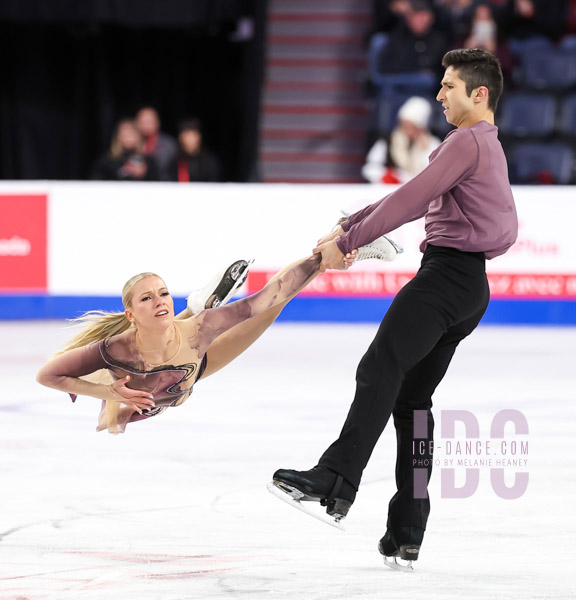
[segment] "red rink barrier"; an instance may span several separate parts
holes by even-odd
[[[0,194],[0,291],[47,291],[47,196],[40,194]]]
[[[321,274],[300,293],[301,296],[322,296],[329,297],[352,296],[393,296],[414,276],[414,272],[392,272],[364,271],[344,272],[332,271]],[[576,274],[508,274],[492,273],[488,275],[492,298],[555,298],[576,299]],[[276,271],[251,271],[247,279],[248,293],[253,293],[263,287],[267,281],[273,277]]]

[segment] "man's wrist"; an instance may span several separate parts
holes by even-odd
[[[344,240],[340,237],[335,240],[336,245],[342,254],[346,255],[348,252],[344,244]]]

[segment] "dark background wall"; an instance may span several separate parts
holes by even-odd
[[[0,9],[0,179],[86,179],[94,160],[108,148],[115,124],[122,117],[131,116],[143,105],[153,105],[159,110],[164,131],[175,135],[178,121],[189,116],[200,117],[207,145],[222,158],[224,179],[232,181],[248,181],[256,179],[257,131],[264,48],[265,1],[259,0],[107,0],[66,0],[38,1],[3,0]],[[253,33],[246,38],[237,38],[238,24],[243,19],[252,24]]]

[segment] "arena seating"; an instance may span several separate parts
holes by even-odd
[[[516,146],[512,150],[509,162],[510,166],[510,175],[512,183],[521,184],[569,184],[573,178],[574,151],[568,145],[560,143],[527,143]]]
[[[557,103],[555,97],[550,94],[520,93],[509,93],[503,97],[497,111],[497,123],[500,133],[504,136],[512,136],[516,138],[529,138],[536,137],[542,139],[550,137],[554,131],[556,126]]]
[[[496,113],[496,124],[509,161],[511,182],[516,184],[525,183],[576,184],[574,164],[576,153],[576,36],[567,35],[557,43],[538,36],[521,40],[512,39],[507,41],[507,47],[513,58],[512,72]],[[370,40],[367,59],[369,77],[373,91],[374,105],[372,122],[375,135],[387,134],[393,129],[401,103],[411,95],[420,95],[432,101],[434,108],[431,124],[432,132],[443,138],[452,127],[446,122],[441,109],[434,100],[438,86],[437,80],[430,85],[427,74],[413,73],[386,75],[378,71],[379,57],[386,46],[388,35],[378,32]]]

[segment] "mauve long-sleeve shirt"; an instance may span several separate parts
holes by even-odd
[[[410,181],[379,201],[353,214],[342,225],[344,232],[337,241],[338,248],[345,254],[368,243],[406,223],[425,216],[426,237],[419,248],[423,251],[429,245],[449,247],[468,252],[484,252],[488,259],[504,254],[516,240],[518,228],[516,209],[508,177],[507,162],[499,140],[497,127],[481,120],[470,128],[459,128],[450,132],[440,146],[431,154],[428,166]]]

